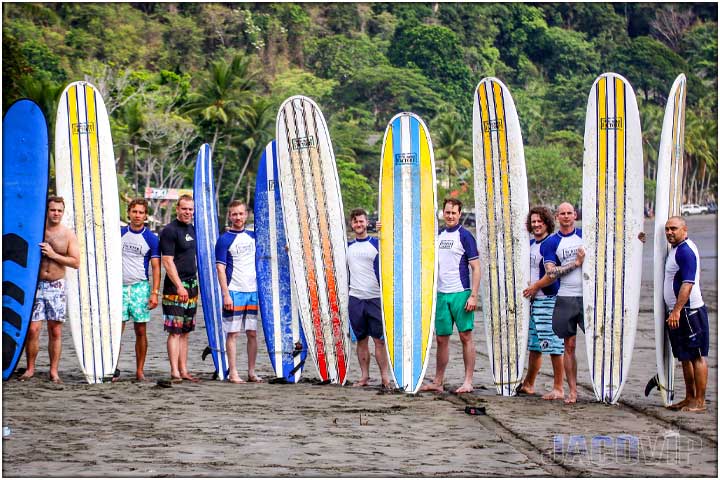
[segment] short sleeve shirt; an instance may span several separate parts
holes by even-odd
[[[450,229],[446,228],[442,229],[438,238],[438,286],[437,291],[441,293],[456,293],[471,289],[469,262],[478,258],[477,243],[472,234],[462,226],[458,225]]]
[[[348,244],[347,258],[350,277],[349,294],[356,298],[364,300],[374,298],[379,298],[381,295],[379,281],[379,244],[377,238],[369,236],[363,239],[356,239]]]
[[[136,232],[129,225],[121,228],[122,262],[123,260],[123,285],[130,285],[149,279],[150,258],[160,258],[159,238],[146,227]]]
[[[241,230],[229,230],[220,236],[215,247],[216,263],[226,265],[226,276],[229,290],[237,292],[257,292],[257,285],[255,263],[255,256],[256,244],[255,233],[246,229]]]
[[[547,236],[538,242],[535,238],[530,239],[530,272],[531,276],[530,281],[531,284],[536,282],[541,278],[545,276],[545,270],[543,258],[540,252],[541,246],[550,236]],[[553,283],[548,286],[541,289],[536,293],[535,298],[543,298],[556,295],[559,287],[559,283],[556,279]]]
[[[162,230],[160,236],[160,248],[162,256],[172,256],[176,268],[181,281],[189,281],[197,279],[196,244],[196,234],[193,224],[186,224],[175,219]],[[165,282],[165,286],[169,287],[172,283],[166,275]]]
[[[692,309],[701,308],[704,304],[700,290],[699,278],[700,268],[700,258],[697,247],[691,239],[686,240],[671,248],[666,259],[665,266],[664,295],[664,299],[667,309],[670,310],[674,307],[677,301],[677,296],[683,283],[689,283],[693,284],[688,301],[687,306]]]
[[[548,237],[542,244],[540,248],[544,263],[551,263],[557,266],[564,266],[572,263],[576,261],[578,249],[583,245],[581,229],[575,228],[572,232],[566,235],[559,231]],[[583,293],[582,288],[582,268],[576,268],[564,276],[559,279],[559,288],[556,295],[566,297],[582,297]]]

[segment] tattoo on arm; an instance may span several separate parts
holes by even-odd
[[[573,262],[563,266],[557,266],[548,272],[549,277],[555,279],[564,276],[576,268],[577,268],[574,262]]]

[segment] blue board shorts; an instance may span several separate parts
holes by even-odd
[[[222,317],[222,326],[225,333],[231,333],[247,331],[257,331],[258,297],[257,292],[245,292],[229,291],[233,304],[233,310],[227,310],[223,308]]]
[[[669,329],[666,322],[665,327],[668,331],[671,345],[674,356],[681,361],[689,361],[694,360],[702,356],[707,358],[709,350],[709,324],[707,310],[704,305],[697,309],[683,308],[680,313],[679,326],[675,329]]]
[[[532,301],[529,326],[528,350],[553,355],[562,355],[564,352],[564,342],[553,332],[552,323],[553,312],[555,304],[555,297],[549,297],[537,298]]]
[[[358,341],[362,340],[370,336],[375,339],[382,340],[384,336],[382,321],[381,303],[380,298],[362,299],[350,296],[348,305],[350,322],[352,330]]]
[[[54,281],[49,281],[39,280],[37,288],[31,318],[32,322],[47,320],[61,322],[65,322],[66,316],[66,305],[65,282],[64,278]]]
[[[150,298],[151,289],[149,281],[146,280],[129,285],[123,285],[123,292],[122,317],[123,322],[128,322],[131,318],[136,323],[145,323],[149,322],[151,316],[151,312],[148,308],[148,302]]]

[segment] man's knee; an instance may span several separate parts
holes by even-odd
[[[50,321],[47,322],[48,326],[48,335],[51,337],[60,337],[62,332],[62,322]]]
[[[28,335],[31,339],[39,336],[41,330],[42,324],[42,322],[38,321],[34,321],[30,323],[30,324],[28,332]]]
[[[255,330],[246,330],[246,335],[249,340],[256,340],[257,336],[257,331]]]
[[[135,323],[134,326],[136,337],[145,337],[146,335],[146,323]]]
[[[459,332],[459,336],[462,343],[465,344],[472,343],[473,339],[472,330],[471,330],[463,332]]]

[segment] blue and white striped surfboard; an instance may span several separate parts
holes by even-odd
[[[384,332],[392,372],[397,386],[409,393],[416,393],[420,387],[427,367],[434,323],[437,274],[437,232],[435,170],[432,144],[428,129],[419,117],[411,113],[401,113],[392,118],[386,130],[381,157],[379,216],[382,226],[379,236],[380,252],[380,277]]]
[[[3,380],[8,379],[16,367],[25,343],[35,296],[41,259],[41,251],[37,244],[43,241],[45,220],[49,165],[48,127],[40,106],[30,100],[24,99],[16,102],[9,108],[3,119],[2,196],[3,247],[2,284],[3,298],[2,333]]]
[[[226,337],[222,327],[222,297],[217,276],[215,253],[215,246],[219,233],[217,207],[215,201],[215,191],[212,166],[212,153],[209,144],[203,144],[198,153],[194,175],[193,193],[195,208],[194,222],[197,238],[196,242],[198,274],[201,302],[209,344],[218,379],[223,380],[227,377],[228,367],[226,349]]]
[[[68,268],[66,276],[67,314],[71,326],[75,348],[88,383],[101,383],[111,378],[117,364],[121,337],[122,277],[122,259],[118,189],[110,125],[103,99],[95,87],[86,82],[74,82],[67,86],[60,98],[56,119],[55,140],[56,191],[65,201],[64,225],[76,232],[80,250],[80,266],[78,270]]]
[[[642,140],[640,118],[634,91],[626,79],[616,73],[606,73],[596,78],[589,95],[585,125],[583,175],[583,240],[587,251],[583,266],[583,286],[585,337],[591,379],[597,400],[611,404],[616,403],[627,378],[632,357],[638,317],[641,282],[643,244],[637,237],[643,230],[643,215],[644,193]]]
[[[295,289],[292,283],[290,263],[287,247],[284,218],[278,182],[276,144],[274,140],[266,146],[261,157],[257,172],[254,202],[254,211],[256,242],[256,255],[255,259],[257,279],[259,304],[263,330],[267,348],[276,377],[282,378],[291,383],[296,383],[301,377],[307,354],[307,345],[300,320]]]

